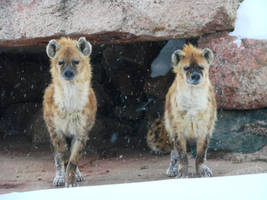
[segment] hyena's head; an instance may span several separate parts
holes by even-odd
[[[197,48],[190,44],[184,46],[183,50],[177,50],[172,54],[172,58],[173,70],[185,84],[196,87],[196,86],[200,86],[206,82],[209,78],[209,67],[213,60],[213,54],[211,50],[207,48],[206,48],[202,50]]]
[[[46,52],[51,62],[51,73],[53,78],[69,81],[75,80],[78,77],[84,76],[90,71],[89,66],[89,57],[92,51],[92,47],[90,43],[82,36],[78,41],[67,38],[62,38],[58,40],[51,39],[46,48]]]

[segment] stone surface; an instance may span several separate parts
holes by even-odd
[[[70,1],[64,1],[60,0],[52,1],[43,0],[39,1],[25,0],[21,1],[17,0],[13,1],[6,0],[2,0],[0,7],[1,18],[0,19],[0,46],[4,47],[13,46],[25,46],[42,45],[50,39],[56,37],[63,35],[70,35],[78,37],[85,34],[90,41],[101,43],[109,43],[162,40],[197,37],[206,33],[212,33],[218,31],[229,30],[233,29],[236,16],[236,12],[239,5],[239,0],[197,0],[193,1],[183,0],[178,1],[174,0],[154,0],[140,1],[128,0],[106,1],[102,0],[80,1],[76,0]]]
[[[40,105],[40,109],[35,113],[31,115],[31,119],[30,123],[27,124],[27,129],[26,127],[27,134],[30,138],[32,142],[33,145],[45,144],[49,144],[50,142],[50,138],[49,133],[47,127],[43,118],[43,113]]]
[[[211,140],[209,148],[211,150],[217,151],[232,152],[249,153],[257,151],[263,147],[267,145],[267,109],[259,109],[261,110],[245,111],[218,111],[218,120],[215,127],[214,133]]]
[[[163,76],[167,74],[171,69],[172,67],[171,56],[175,50],[179,49],[183,49],[184,43],[185,45],[186,40],[182,39],[184,40],[169,40],[164,47],[163,47],[158,55],[153,61],[151,65],[151,73],[150,77],[154,78],[159,76]]]
[[[107,151],[111,148],[120,147],[127,147],[130,143],[130,135],[132,134],[133,130],[131,126],[115,119],[107,116],[102,115],[98,113],[97,116],[95,124],[92,130],[89,135],[88,148],[90,150],[101,152]]]
[[[267,41],[263,40],[243,39],[238,41],[236,37],[231,36],[226,32],[213,34],[200,38],[198,43],[200,48],[209,48],[214,52],[215,58],[210,70],[210,77],[213,84],[215,86],[217,103],[219,108],[228,109],[251,109],[267,107],[267,53]],[[240,42],[240,47],[237,45]]]
[[[11,104],[16,104],[26,102],[38,102],[42,100],[42,96],[45,88],[48,84],[50,80],[48,58],[43,54],[27,54],[23,53],[11,54],[0,53],[0,109],[5,108]]]
[[[78,183],[82,186],[91,186],[113,184],[121,184],[137,182],[146,182],[167,179],[165,172],[168,167],[170,160],[170,155],[153,155],[145,151],[141,151],[139,148],[131,149],[119,149],[111,154],[104,156],[100,154],[97,155],[90,152],[83,155],[79,162],[79,168],[85,177],[85,181]],[[1,157],[0,174],[0,194],[14,193],[14,195],[21,196],[22,192],[47,189],[54,189],[52,183],[55,173],[53,154],[47,145],[32,148],[31,143],[21,137],[19,138],[7,138],[4,140],[0,140],[0,159]],[[219,156],[216,154],[208,154],[207,164],[213,171],[213,176],[222,179],[222,176],[252,174],[261,173],[267,173],[267,147],[260,151],[252,154],[242,154],[238,153],[232,154],[222,154],[226,156]],[[232,194],[237,191],[236,186],[226,191],[224,185],[221,185],[226,192],[229,191],[229,196],[237,195],[240,197],[234,199],[264,199],[262,195],[266,190],[266,186],[265,179],[259,174],[260,178],[258,184],[262,184],[257,188],[257,192],[252,193],[251,186],[254,183],[243,182],[248,186],[240,189],[248,188],[250,195],[245,198],[239,198],[244,196],[243,192]],[[193,177],[197,177],[195,173],[195,160],[189,155],[189,178]],[[215,196],[213,191],[209,191],[208,196]],[[223,199],[220,191],[220,197],[217,195],[214,199]],[[23,198],[4,198],[3,199],[21,199]],[[173,179],[174,183],[181,180]],[[140,193],[142,200],[144,194]],[[109,194],[115,196],[114,192]],[[230,181],[229,185],[234,185]],[[204,186],[210,188],[210,185]],[[130,199],[128,195],[126,199]],[[97,199],[104,199],[102,198],[94,198]]]
[[[0,122],[0,133],[4,135],[24,135],[28,136],[31,134],[28,132],[28,128],[32,123],[34,118],[32,117],[40,110],[41,106],[39,103],[17,103],[19,104],[14,104],[10,105],[5,109],[1,111]]]
[[[173,82],[175,75],[172,71],[168,71],[170,72],[168,74],[164,76],[160,76],[155,78],[150,78],[146,79],[144,86],[144,92],[146,93],[147,97],[151,98],[155,97],[161,99],[165,99],[165,97],[167,93],[169,88]]]

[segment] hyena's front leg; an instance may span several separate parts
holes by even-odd
[[[178,175],[178,152],[171,147],[172,148],[170,156],[170,162],[169,169],[168,167],[166,174],[168,175],[166,176],[173,177],[174,177]]]
[[[178,137],[175,137],[175,141],[174,146],[175,144],[175,149],[177,150],[178,154],[178,173],[177,178],[187,178],[188,176],[188,160],[187,156],[186,141],[182,134],[179,134]]]
[[[72,187],[77,186],[77,182],[78,180],[76,178],[77,170],[79,171],[78,167],[77,169],[79,159],[82,155],[82,151],[84,148],[86,144],[87,138],[83,137],[76,137],[78,138],[74,138],[73,141],[71,149],[71,153],[69,161],[66,169],[65,182],[65,186],[68,187]],[[80,174],[81,176],[81,173]]]
[[[59,136],[55,134],[51,134],[51,138],[52,144],[54,148],[54,156],[56,172],[55,179],[54,177],[53,184],[55,186],[64,186],[65,182],[65,167],[64,163],[66,159],[66,155],[68,150],[67,142],[66,142],[65,138]]]
[[[212,172],[205,164],[207,151],[210,139],[210,137],[208,136],[204,136],[206,137],[200,138],[197,142],[197,148],[196,165],[196,172],[197,176],[204,177],[210,177],[212,176]]]
[[[64,157],[63,153],[57,152],[55,152],[54,156],[56,172],[55,179],[54,177],[53,184],[55,186],[64,186],[65,184],[65,169],[63,157]]]
[[[178,178],[186,178],[188,175],[188,160],[186,150],[186,141],[183,136],[178,137],[176,136],[172,139],[171,144],[171,149],[172,147],[171,155],[171,159],[169,168],[167,170],[167,175],[171,177],[175,176]]]

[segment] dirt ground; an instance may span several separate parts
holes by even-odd
[[[0,194],[14,192],[18,192],[53,188],[52,183],[55,172],[52,153],[49,146],[32,147],[31,143],[25,139],[17,138],[0,139]],[[103,157],[93,153],[88,153],[84,155],[79,165],[81,171],[85,177],[85,181],[80,183],[80,186],[98,185],[107,184],[123,183],[169,179],[165,174],[165,172],[169,164],[169,155],[154,155],[148,152],[120,150],[116,155]],[[267,172],[267,145],[263,149],[258,152],[251,154],[227,153],[209,153],[207,165],[213,170],[213,176],[224,176]],[[189,164],[190,177],[195,177],[194,161],[190,155]]]

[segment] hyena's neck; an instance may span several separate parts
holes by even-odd
[[[54,96],[55,102],[61,111],[67,112],[71,112],[78,111],[82,110],[84,107],[88,102],[88,97],[90,90],[90,82],[89,80],[81,83],[65,83],[55,84],[55,91]]]
[[[181,87],[182,86],[178,84],[175,92],[176,102],[179,108],[179,110],[186,111],[191,111],[195,113],[199,112],[197,111],[202,111],[206,109],[208,105],[209,90],[209,86],[208,84],[203,87],[193,87],[188,85],[184,85]]]

